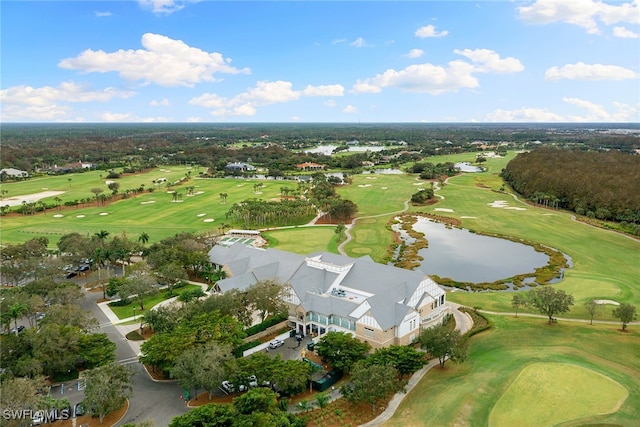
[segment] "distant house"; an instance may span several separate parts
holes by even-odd
[[[66,164],[61,166],[54,165],[53,167],[49,169],[49,173],[54,174],[64,174],[69,173],[75,171],[86,169],[90,169],[94,167],[94,164],[87,162],[82,162],[78,161],[80,162],[75,162]]]
[[[256,169],[255,167],[249,164],[241,162],[234,162],[232,163],[228,163],[225,167],[226,170],[238,172],[253,171],[257,170]]]
[[[324,170],[326,166],[327,165],[323,165],[311,162],[306,162],[304,163],[298,164],[297,163],[296,168],[303,171],[313,171]]]
[[[4,176],[2,177],[7,177],[11,179],[22,179],[30,177],[27,171],[20,170],[13,168],[6,168],[0,170],[0,175]]]
[[[354,258],[323,252],[315,253],[305,256],[270,248],[262,249],[236,243],[230,246],[214,246],[209,252],[210,263],[221,267],[226,274],[226,278],[217,282],[216,290],[223,293],[232,289],[245,290],[258,281],[275,279],[284,285],[284,300],[288,307],[289,321],[296,332],[320,336],[330,331],[344,332],[369,343],[373,348],[410,344],[419,334],[422,329],[440,323],[449,309],[445,302],[446,292],[424,272],[408,270],[374,262],[369,256]]]
[[[361,163],[363,167],[371,167],[375,165],[374,162],[368,161],[362,161]]]

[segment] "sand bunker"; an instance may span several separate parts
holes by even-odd
[[[49,197],[53,197],[64,193],[64,191],[45,191],[41,192],[27,195],[4,198],[0,200],[0,205],[5,206],[17,206],[22,205],[23,202],[32,203],[36,202],[41,199]]]
[[[142,204],[151,204],[157,202],[154,200],[150,201],[146,201],[139,203]]]
[[[508,202],[504,200],[498,200],[491,203],[486,204],[491,207],[504,209],[513,210],[526,210],[526,208],[520,207],[515,207],[509,206]]]
[[[413,183],[413,185],[417,186],[421,186],[425,184],[422,182],[418,182],[420,183]]]
[[[437,211],[448,212],[454,212],[454,210],[453,209],[445,208],[436,208],[433,210]]]
[[[197,217],[202,217],[206,215],[205,213],[200,213],[202,214],[197,214]]]
[[[76,218],[83,218],[86,216],[84,215],[77,215]]]
[[[55,218],[62,218],[65,216],[62,214],[56,214],[52,216]]]
[[[472,216],[462,216],[459,218],[464,219],[475,219],[478,217]]]
[[[382,190],[386,190],[389,188],[387,187],[381,187]]]
[[[361,184],[357,186],[363,188],[367,187],[371,187],[371,184]]]
[[[109,214],[110,213],[104,212],[98,214],[101,216],[105,216]]]
[[[366,179],[369,179],[374,180],[378,178],[376,177],[366,177]]]
[[[612,300],[595,300],[593,301],[597,304],[606,304],[617,305],[621,305],[617,302]]]
[[[208,222],[206,223],[212,222],[215,220],[212,218],[206,218],[208,219],[204,219],[203,222]]]

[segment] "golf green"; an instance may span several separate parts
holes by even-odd
[[[628,396],[628,392],[622,385],[608,377],[588,369],[567,363],[535,363],[525,367],[495,405],[489,416],[489,427],[509,426],[530,427],[554,426],[562,422],[616,412]]]

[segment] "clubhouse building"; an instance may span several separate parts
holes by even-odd
[[[225,270],[227,278],[217,282],[217,291],[223,293],[231,289],[244,290],[261,280],[275,280],[284,285],[284,299],[288,307],[289,320],[298,333],[322,335],[330,331],[339,331],[349,333],[361,340],[369,343],[374,349],[391,345],[407,345],[417,337],[422,329],[437,324],[449,310],[445,303],[446,293],[430,277],[419,271],[413,271],[376,263],[368,256],[354,258],[323,252],[316,253],[305,256],[270,248],[262,249],[236,243],[230,246],[214,246],[209,253],[209,261]]]

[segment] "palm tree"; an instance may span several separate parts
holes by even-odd
[[[102,248],[103,246],[104,248],[104,240],[108,237],[110,233],[109,232],[105,230],[102,230],[98,232],[93,235],[100,240]]]
[[[62,200],[61,198],[56,196],[55,198],[54,196],[54,200],[57,204],[57,208],[58,207],[60,211],[61,208]]]
[[[103,299],[107,298],[106,297],[106,282],[103,284],[101,280],[101,266],[105,264],[110,257],[111,253],[108,249],[104,248],[96,248],[95,252],[94,257],[95,262],[98,268],[98,285],[102,287],[103,295]],[[108,268],[107,271],[108,273]]]
[[[142,232],[138,238],[138,240],[141,244],[145,245],[149,240],[149,235],[145,232]]]
[[[14,327],[17,328],[17,319],[20,318],[25,315],[28,311],[28,307],[26,304],[22,303],[16,302],[9,308],[8,315],[10,318],[14,320]]]

